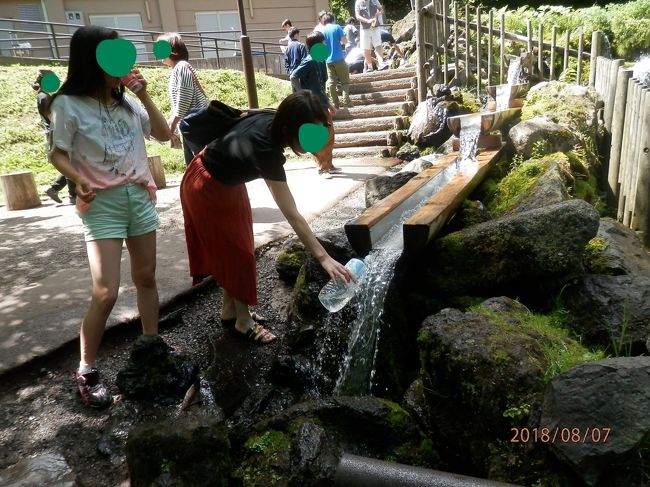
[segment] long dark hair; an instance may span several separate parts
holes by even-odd
[[[105,72],[99,65],[96,58],[96,48],[104,40],[118,38],[118,33],[114,30],[99,26],[92,25],[79,28],[72,36],[70,44],[70,52],[67,78],[56,94],[93,96],[104,87],[105,81],[104,76]],[[124,86],[120,85],[118,89],[112,90],[112,96],[120,105],[130,108],[124,101]]]
[[[306,123],[320,122],[327,126],[328,122],[328,117],[318,97],[309,90],[300,90],[286,97],[280,104],[278,108],[272,124],[271,133],[272,138],[275,145],[283,148],[290,147],[298,154],[303,152],[295,150],[300,147],[298,134],[301,126]]]

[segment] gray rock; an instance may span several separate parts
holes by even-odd
[[[310,421],[304,421],[292,435],[291,448],[291,480],[294,485],[308,485],[312,479],[333,479],[342,452],[340,447],[331,435],[328,435],[324,428]]]
[[[534,184],[519,197],[512,207],[506,210],[505,214],[508,215],[526,212],[533,209],[540,208],[562,202],[569,199],[568,193],[564,178],[556,162],[551,162],[545,172],[536,180]]]
[[[585,267],[588,272],[597,274],[620,275],[638,275],[650,277],[650,258],[644,249],[643,244],[634,231],[610,218],[601,218],[598,232],[595,238],[599,240],[598,245],[603,248],[592,249],[585,259]]]
[[[582,271],[582,261],[585,245],[596,234],[599,222],[598,212],[589,204],[581,200],[572,200],[475,225],[459,232],[455,232],[433,242],[428,267],[428,283],[435,291],[450,295],[471,293],[475,291],[493,293],[495,289],[511,286],[537,284],[542,280],[557,278]]]
[[[301,241],[297,238],[292,238],[283,244],[276,258],[276,269],[281,280],[291,285],[295,283],[301,268],[305,261],[306,255],[306,250]]]
[[[554,122],[546,117],[538,116],[529,120],[522,121],[510,129],[509,133],[509,137],[517,153],[521,153],[526,160],[532,156],[534,147],[537,142],[543,142],[547,144],[548,152],[567,152],[573,149],[578,142],[577,138],[569,128],[560,124]]]
[[[378,176],[366,182],[365,189],[365,197],[366,207],[370,207],[403,186],[418,173],[416,172],[399,172],[392,176]]]
[[[419,103],[412,117],[411,124],[408,131],[408,136],[411,141],[419,147],[436,147],[442,144],[451,136],[451,132],[447,126],[447,119],[449,115],[458,113],[459,109],[458,104],[453,101],[442,101],[438,98],[426,98],[428,99]]]
[[[49,453],[24,459],[0,472],[0,484],[5,487],[27,487],[31,486],[46,487],[74,487],[76,484],[74,474],[63,456],[57,453]]]
[[[196,366],[181,355],[172,351],[160,336],[143,336],[138,338],[132,348],[129,361],[126,367],[117,373],[116,383],[121,392],[127,397],[137,399],[166,402],[175,402],[178,398],[182,398],[197,376],[198,370]]]
[[[420,155],[419,149],[415,146],[407,142],[401,146],[396,155],[397,158],[403,161],[409,162],[417,159]]]
[[[127,458],[130,480],[132,487],[148,487],[152,485],[172,485],[180,487],[224,487],[229,485],[231,466],[230,446],[226,426],[208,417],[196,418],[179,417],[172,420],[164,420],[153,423],[140,425],[130,431],[126,446]]]
[[[571,314],[573,318],[571,325],[585,341],[611,348],[615,346],[621,349],[620,353],[625,354],[628,349],[634,354],[644,352],[646,340],[650,334],[650,277],[638,275],[588,275],[581,277],[565,288],[563,294],[565,307]]]
[[[623,476],[627,477],[628,473],[615,475],[612,471],[641,469],[638,450],[645,445],[650,434],[650,416],[647,411],[650,400],[650,357],[620,357],[582,365],[552,379],[545,392],[540,427],[549,428],[552,435],[559,427],[558,440],[549,444],[555,454],[574,469],[588,485],[643,485],[620,480]],[[569,437],[569,441],[561,441],[562,428],[577,428],[577,437]]]
[[[433,163],[425,158],[418,158],[405,165],[400,169],[399,173],[406,172],[412,172],[419,173],[433,166]]]
[[[392,34],[398,44],[399,43],[411,40],[415,31],[415,11],[411,10],[404,18],[394,23],[392,30]]]

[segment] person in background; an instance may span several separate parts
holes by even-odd
[[[172,113],[168,123],[173,137],[179,137],[177,128],[179,121],[192,110],[197,110],[207,107],[208,101],[195,71],[188,61],[189,53],[184,42],[178,33],[168,33],[158,37],[158,40],[164,40],[170,43],[172,51],[168,57],[162,60],[162,64],[172,68],[168,85]],[[187,141],[183,141],[184,158],[187,166],[199,149]]]
[[[318,14],[317,19],[317,23],[314,29],[315,32],[319,32],[323,33],[324,29],[324,25],[323,18],[327,12],[323,10],[321,10]]]
[[[100,375],[95,363],[106,323],[118,296],[122,250],[125,241],[130,257],[132,278],[137,294],[137,302],[144,336],[158,335],[159,301],[155,276],[156,260],[156,231],[160,223],[155,207],[156,186],[149,169],[144,140],[151,135],[159,141],[168,141],[171,135],[168,124],[148,94],[147,83],[137,70],[132,70],[129,76],[135,78],[140,88],[136,95],[144,107],[126,93],[121,79],[108,74],[99,66],[96,55],[97,46],[104,40],[119,38],[116,31],[101,26],[86,26],[78,29],[71,38],[67,78],[51,101],[52,143],[50,160],[61,173],[76,183],[77,209],[83,224],[92,284],[90,305],[80,328],[80,362],[75,374],[78,390],[85,404],[92,407],[105,407],[113,402],[107,387],[100,380]]]
[[[325,62],[320,62],[313,59],[309,54],[292,73],[291,76],[292,85],[295,91],[301,89],[310,91],[316,95],[327,117],[327,124],[329,135],[327,143],[321,150],[313,154],[316,160],[319,174],[323,179],[332,179],[332,174],[340,172],[340,169],[334,166],[332,161],[333,157],[334,133],[332,116],[335,110],[334,106],[330,102],[325,91],[327,72]],[[306,38],[307,51],[311,52],[311,48],[318,43],[325,44],[325,39],[322,33],[318,32],[313,32]]]
[[[255,344],[263,345],[273,342],[277,337],[251,314],[249,307],[257,304],[256,264],[251,207],[245,183],[257,179],[263,178],[278,207],[301,241],[333,280],[350,282],[352,276],[346,268],[330,256],[320,243],[297,208],[289,187],[284,167],[284,147],[291,147],[296,154],[305,153],[299,141],[299,128],[307,123],[327,125],[328,117],[318,96],[307,90],[302,90],[288,96],[275,111],[266,111],[251,115],[234,125],[228,133],[210,143],[192,161],[185,173],[180,188],[180,197],[183,211],[190,269],[194,282],[210,274],[222,289],[221,323],[236,335]]]
[[[395,52],[399,57],[404,58],[404,54],[392,35],[392,34],[385,30],[381,29],[380,32],[380,38],[382,43],[388,43],[395,51]]]
[[[289,31],[292,27],[292,23],[290,19],[286,18],[282,23],[281,26],[285,32],[286,33],[285,37],[282,38],[278,41],[280,45],[281,52],[284,54],[286,51],[286,47],[288,44],[290,40]]]
[[[50,151],[50,136],[51,124],[49,116],[49,107],[51,100],[51,95],[43,90],[41,84],[42,79],[45,75],[54,72],[48,69],[39,69],[37,76],[31,87],[37,92],[37,108],[41,118],[41,122],[46,138],[46,152]],[[68,189],[70,204],[75,204],[76,200],[75,183],[61,174],[49,188],[45,192],[46,195],[57,203],[63,203],[58,194],[67,185]]]
[[[349,95],[350,83],[349,70],[345,62],[345,56],[343,47],[347,42],[343,28],[334,22],[334,15],[328,11],[323,18],[325,26],[323,33],[329,53],[326,62],[328,74],[327,87],[330,98],[337,109],[341,106],[346,107],[352,107]],[[340,104],[337,89],[337,83],[341,84],[343,100]]]
[[[351,17],[346,20],[346,26],[344,27],[344,31],[347,42],[345,46],[345,52],[347,55],[350,51],[358,46],[359,36],[359,31],[356,26],[357,22],[355,18]]]
[[[383,13],[383,8],[378,0],[356,0],[355,5],[355,15],[360,24],[361,29],[360,40],[361,47],[364,51],[365,61],[364,73],[374,69],[372,59],[371,49],[374,47],[379,69],[384,69],[382,46],[378,23],[379,16]]]
[[[293,71],[299,66],[301,62],[308,54],[306,47],[298,40],[300,31],[296,28],[291,28],[289,32],[290,41],[285,52],[285,67],[286,73],[290,76]]]

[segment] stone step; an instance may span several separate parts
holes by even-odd
[[[339,158],[354,157],[394,157],[398,150],[398,146],[366,146],[364,147],[357,147],[335,148],[333,151],[333,158],[335,159]]]
[[[389,130],[387,131],[381,131],[343,134],[336,134],[334,148],[352,147],[377,146],[400,146],[402,141],[404,140],[404,135],[402,131]]]
[[[370,93],[351,95],[350,98],[354,106],[382,103],[405,101],[416,101],[416,95],[415,90],[411,89],[407,90],[399,89],[397,90],[393,90]]]
[[[417,77],[407,77],[405,78],[398,78],[382,80],[376,80],[365,82],[355,83],[350,85],[350,94],[359,94],[372,92],[393,90],[400,89],[415,89],[417,86]]]
[[[366,132],[397,130],[405,129],[406,117],[398,116],[386,116],[384,117],[377,117],[358,120],[349,120],[335,121],[334,128],[336,134],[342,134]]]
[[[410,78],[416,76],[416,71],[414,65],[409,67],[405,67],[394,69],[389,69],[381,71],[376,71],[365,73],[354,74],[350,76],[350,82],[354,84],[359,83],[364,83],[381,80],[401,78]]]
[[[388,116],[394,115],[397,116],[401,115],[406,116],[411,115],[415,109],[415,104],[412,102],[389,102],[389,103],[369,105],[364,105],[351,108],[341,108],[337,110],[333,117],[335,121],[342,120],[363,119]]]

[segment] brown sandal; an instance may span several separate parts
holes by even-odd
[[[245,333],[239,332],[235,327],[234,330],[238,336],[246,340],[259,345],[263,345],[268,344],[276,340],[278,337],[265,328],[258,324],[255,324],[252,328],[248,329]]]

